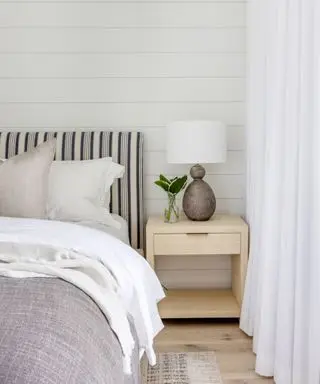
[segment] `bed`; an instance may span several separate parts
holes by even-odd
[[[142,190],[142,151],[143,139],[140,132],[1,132],[0,137],[0,158],[8,158],[27,151],[41,143],[55,137],[57,142],[55,161],[96,159],[111,156],[113,160],[125,166],[125,175],[112,185],[110,209],[119,226],[117,230],[108,228],[102,225],[83,222],[73,223],[30,219],[0,218],[0,253],[2,273],[0,278],[0,382],[4,384],[64,383],[91,384],[140,384],[139,360],[146,351],[150,361],[154,363],[152,339],[163,327],[157,309],[157,302],[164,297],[160,283],[147,263],[135,250],[143,247],[144,240]],[[89,275],[95,273],[106,276],[106,280],[94,286],[87,283],[83,276],[84,270]],[[25,267],[29,259],[40,258],[42,264],[34,263]],[[59,253],[59,267],[55,259]],[[12,263],[13,252],[17,263]],[[16,271],[12,269],[11,265],[17,265]]]

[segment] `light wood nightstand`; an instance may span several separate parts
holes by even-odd
[[[161,217],[150,217],[147,224],[147,236],[146,257],[151,266],[155,269],[155,256],[160,255],[165,255],[169,257],[173,255],[232,255],[232,287],[228,290],[169,290],[166,297],[159,305],[160,314],[163,319],[176,318],[238,318],[240,314],[248,260],[248,226],[240,216],[216,215],[208,222],[194,222],[184,219],[174,224],[166,224]]]

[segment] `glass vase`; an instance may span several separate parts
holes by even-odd
[[[168,194],[168,206],[164,211],[164,218],[166,223],[176,223],[178,220],[179,222],[179,208],[177,204],[176,197],[176,195],[172,194]]]

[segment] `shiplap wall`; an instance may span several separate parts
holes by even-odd
[[[218,201],[218,211],[244,213],[244,157],[245,39],[245,0],[182,0],[116,1],[72,0],[0,1],[0,129],[20,130],[53,129],[57,130],[90,129],[142,130],[145,134],[145,202],[147,215],[162,212],[166,202],[164,193],[152,184],[159,172],[175,175],[187,172],[187,167],[166,164],[165,156],[164,127],[166,123],[180,119],[220,119],[228,124],[228,163],[208,166],[208,180],[214,187]],[[195,264],[193,258],[175,259],[159,259],[158,266],[161,275],[169,286],[172,280],[197,284],[225,286],[229,284],[230,259],[226,258],[202,258]]]

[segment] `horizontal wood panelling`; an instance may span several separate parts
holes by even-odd
[[[147,152],[145,155],[144,167],[144,171],[146,175],[158,175],[161,173],[172,175],[177,175],[185,173],[189,173],[190,165],[182,164],[168,164],[166,160],[166,151],[158,152]],[[245,171],[245,156],[244,151],[227,151],[227,160],[225,163],[209,164],[205,166],[206,171],[208,175],[243,175]]]
[[[109,52],[113,53],[160,52],[172,52],[177,53],[189,52],[193,53],[202,52],[224,52],[228,53],[243,52],[245,48],[245,29],[241,28],[195,29],[147,29],[143,28],[123,29],[83,28],[7,28],[1,29],[0,40],[0,52],[35,52],[57,53],[61,52],[74,53],[96,53]]]
[[[245,95],[245,86],[244,79],[225,79],[221,78],[209,79],[122,79],[116,79],[111,78],[107,79],[5,79],[0,79],[0,102],[99,102],[179,102],[184,101],[188,102],[213,101],[222,102],[227,101],[244,101]]]
[[[227,3],[222,2],[198,3],[129,3],[125,4],[117,3],[68,3],[13,3],[0,3],[0,27],[12,27],[27,26],[36,27],[40,26],[53,27],[116,27],[120,28],[137,27],[160,27],[164,28],[173,27],[199,27],[203,28],[214,27],[243,27],[245,23],[245,5],[241,3]]]
[[[230,125],[243,125],[245,120],[244,113],[244,103],[239,102],[221,103],[210,103],[206,102],[196,103],[192,102],[188,103],[169,103],[114,103],[110,104],[106,103],[5,103],[0,104],[0,128],[12,128],[16,126],[35,129],[38,128],[66,126],[84,128],[93,126],[98,127],[112,126],[116,128],[119,126],[165,126],[168,122],[178,120],[200,119],[221,120]]]
[[[0,54],[0,78],[98,78],[109,77],[140,78],[149,77],[153,78],[164,77],[183,78],[240,77],[245,77],[245,57],[243,53],[236,54],[202,53],[183,54],[179,53],[160,53],[98,54],[75,54],[70,52],[63,54],[36,54],[32,53],[18,54]],[[10,49],[17,49],[12,45]]]
[[[245,211],[245,202],[243,198],[217,198],[217,207],[216,209],[217,213],[239,214],[242,215]],[[163,214],[164,210],[168,205],[167,199],[166,199],[164,193],[162,198],[154,199],[145,199],[145,209],[146,219],[150,215]],[[181,209],[182,203],[181,205],[181,199],[177,201]],[[212,185],[214,188],[216,186]]]
[[[228,158],[225,164],[207,165],[207,181],[213,186],[217,199],[217,212],[244,214],[245,130],[244,105],[245,101],[246,49],[245,0],[34,0],[6,1],[0,0],[0,129],[5,130],[123,130],[143,131],[145,140],[145,215],[160,214],[167,204],[165,193],[153,184],[160,172],[175,175],[188,173],[189,166],[167,164],[165,157],[165,127],[170,121],[196,119],[223,120],[228,126]],[[195,256],[181,260],[175,258],[158,260],[161,277],[166,284],[183,288],[229,287],[231,283],[230,257],[203,257]]]
[[[216,197],[219,198],[235,199],[244,197],[244,179],[243,175],[207,175],[205,179],[212,187],[214,190]],[[165,193],[162,189],[155,185],[154,186],[154,182],[157,178],[157,176],[145,176],[145,198],[150,199],[162,199],[166,197]]]

